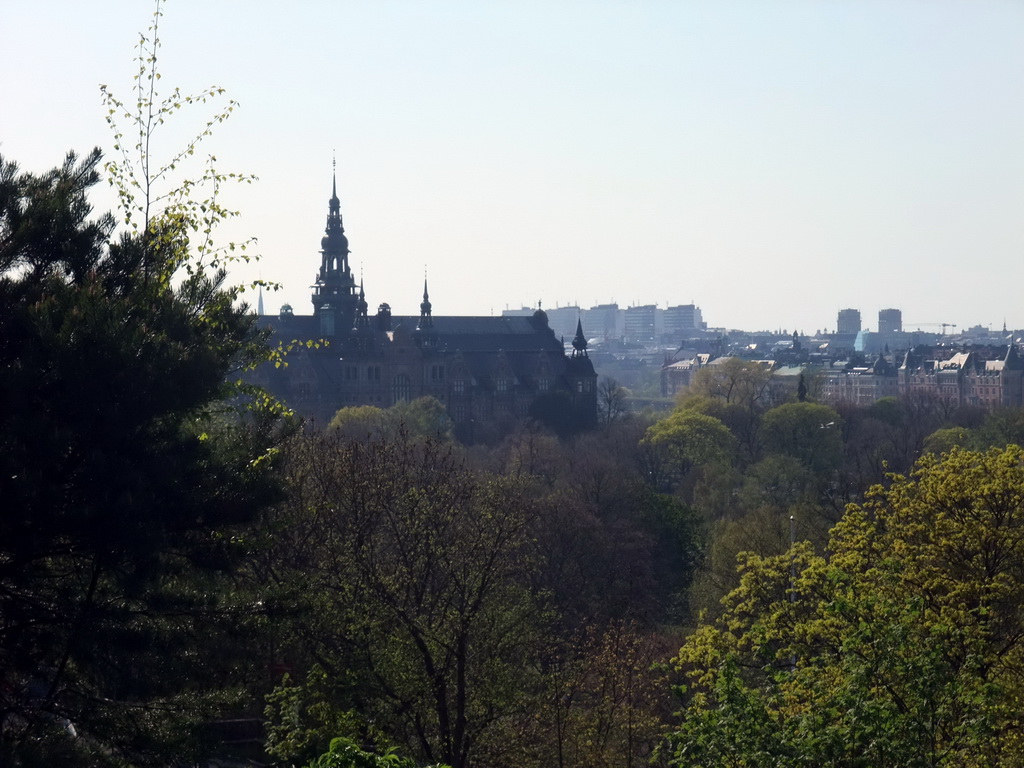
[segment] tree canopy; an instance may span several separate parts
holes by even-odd
[[[1021,764],[1024,748],[1020,707],[1024,653],[1024,450],[1013,446],[976,453],[955,449],[945,457],[924,456],[909,477],[894,477],[889,488],[877,487],[864,505],[852,507],[832,531],[827,556],[816,555],[807,544],[799,544],[784,556],[749,556],[742,562],[742,584],[727,597],[722,618],[697,630],[682,648],[676,662],[687,680],[683,723],[671,742],[676,765],[988,766]]]
[[[325,685],[306,687],[307,705],[318,698],[337,711],[359,698],[372,700],[355,723],[362,729],[369,720],[391,740],[410,744],[425,760],[441,760],[457,768],[472,764],[472,757],[496,745],[487,735],[516,705],[539,625],[542,608],[529,588],[534,565],[529,555],[532,511],[519,483],[471,474],[442,444],[400,436],[392,440],[352,441],[332,435],[295,441],[288,455],[291,498],[284,508],[274,570],[285,582],[302,581],[306,600],[317,606],[294,628],[291,642],[326,671]],[[347,692],[335,684],[354,675]]]
[[[199,269],[171,280],[186,258],[187,236],[181,220],[154,220],[149,230],[110,241],[113,224],[109,215],[92,219],[86,193],[98,180],[99,150],[81,159],[71,153],[60,167],[41,175],[20,172],[15,164],[0,158],[0,386],[5,396],[0,415],[0,494],[6,509],[0,520],[0,760],[17,761],[52,742],[61,731],[79,733],[76,750],[93,743],[100,752],[143,751],[174,730],[172,714],[201,699],[202,667],[187,663],[188,632],[216,613],[219,592],[210,589],[212,574],[228,570],[244,548],[231,532],[254,518],[275,493],[269,476],[272,418],[255,407],[243,418],[231,402],[229,384],[262,348],[253,317],[223,285],[224,272]]]

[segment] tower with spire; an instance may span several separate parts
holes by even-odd
[[[313,287],[312,300],[315,315],[321,318],[321,328],[331,328],[329,335],[334,335],[335,330],[343,332],[353,327],[357,310],[358,299],[355,282],[349,264],[349,244],[344,229],[337,189],[335,168],[332,173],[332,193],[324,236],[321,240],[321,264]]]
[[[430,302],[426,276],[424,276],[423,298],[420,304],[420,314],[416,326],[414,336],[417,345],[424,350],[432,350],[437,348],[437,335],[434,328],[432,313],[432,306]]]
[[[572,342],[573,351],[566,362],[565,372],[564,376],[568,383],[574,408],[581,417],[585,417],[589,421],[592,413],[594,423],[596,423],[597,407],[597,374],[587,352],[588,342],[583,332],[581,318],[578,318],[576,332]]]
[[[425,276],[424,278],[423,300],[420,305],[420,316],[417,329],[423,331],[433,328],[432,307],[429,298],[427,279]]]

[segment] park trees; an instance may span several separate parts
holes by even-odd
[[[411,436],[448,441],[452,440],[453,424],[443,404],[434,397],[426,396],[410,401],[402,401],[386,409],[373,406],[352,406],[339,409],[331,420],[328,428],[345,437],[357,439],[370,438],[394,438],[403,432]]]
[[[613,378],[606,378],[598,385],[598,419],[601,424],[607,426],[626,416],[628,411],[627,399],[630,392]]]
[[[268,354],[252,315],[226,280],[223,263],[235,245],[214,245],[215,225],[233,214],[219,204],[218,191],[228,178],[209,167],[199,178],[171,181],[171,174],[233,107],[213,117],[193,140],[161,167],[152,161],[154,131],[179,107],[214,97],[221,89],[160,99],[156,92],[157,3],[153,26],[140,40],[136,97],[128,108],[104,89],[119,161],[102,166],[120,196],[129,231],[115,238],[112,215],[93,216],[87,194],[100,178],[101,152],[68,156],[60,166],[44,174],[24,173],[12,161],[0,158],[0,391],[0,490],[5,510],[0,519],[0,762],[11,765],[144,762],[197,753],[197,721],[221,710],[216,697],[229,698],[243,663],[217,645],[254,609],[230,579],[251,545],[250,525],[278,492],[271,473],[279,411],[264,395],[237,384],[242,372]],[[123,117],[132,123],[127,139],[115,124]]]
[[[722,618],[699,628],[681,649],[677,663],[687,679],[685,719],[672,741],[673,760],[679,765],[761,765],[982,766],[1019,764],[1022,758],[1022,720],[1017,702],[1022,691],[1024,542],[1024,451],[1014,446],[977,453],[955,449],[942,460],[926,455],[909,477],[894,477],[888,489],[878,488],[864,505],[851,508],[832,532],[827,559],[801,543],[784,556],[745,558],[740,586],[727,597]]]
[[[768,398],[771,379],[771,369],[762,363],[737,357],[728,357],[700,369],[695,376],[691,391],[693,395],[722,400],[727,404],[738,405],[752,411],[763,410]]]
[[[671,487],[687,480],[693,468],[714,464],[726,464],[731,461],[736,449],[736,441],[729,429],[716,418],[688,408],[677,408],[670,416],[654,423],[647,430],[642,442],[665,454],[666,464],[670,469],[665,479]]]
[[[12,763],[49,750],[62,732],[80,734],[72,751],[93,746],[105,754],[158,752],[162,738],[173,736],[175,715],[200,701],[203,675],[185,651],[198,628],[226,610],[215,574],[230,568],[245,547],[235,535],[275,495],[268,471],[272,419],[255,406],[244,419],[235,412],[226,383],[258,355],[261,348],[253,317],[224,286],[222,271],[194,270],[174,283],[172,278],[187,258],[184,222],[153,219],[148,230],[110,242],[113,221],[107,216],[92,219],[86,193],[98,180],[98,150],[80,160],[71,153],[60,167],[41,175],[20,172],[11,161],[0,160],[0,373],[5,398],[0,415],[0,491],[6,510],[0,522],[0,756]]]
[[[640,630],[634,623],[614,621],[602,627],[593,626],[550,647],[544,655],[544,672],[539,690],[528,706],[510,720],[507,738],[515,750],[500,765],[529,766],[556,766],[560,768],[637,768],[651,763],[651,754],[664,736],[672,701],[667,680],[666,660],[670,646],[666,637]]]
[[[838,469],[842,458],[843,445],[839,432],[839,418],[837,413],[828,406],[807,402],[781,404],[765,413],[762,423],[763,440],[767,453],[791,456],[812,472],[826,476]]]
[[[273,573],[281,584],[300,584],[305,600],[286,641],[303,658],[317,661],[325,685],[302,694],[336,710],[359,709],[351,727],[363,734],[371,722],[378,736],[406,746],[425,760],[441,760],[456,768],[470,764],[474,755],[497,750],[500,745],[490,738],[496,723],[516,709],[530,676],[524,674],[543,618],[543,606],[530,587],[533,569],[530,532],[533,512],[518,482],[474,475],[454,458],[449,447],[400,435],[391,440],[347,441],[328,434],[296,440],[287,454],[291,496],[283,508]]]

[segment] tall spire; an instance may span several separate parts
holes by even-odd
[[[349,243],[345,234],[337,191],[336,172],[336,159],[332,159],[332,192],[330,200],[325,233],[321,240],[321,263],[313,290],[312,301],[317,315],[325,307],[331,307],[339,321],[336,328],[351,328],[355,313],[357,300],[354,279],[349,266]]]
[[[433,324],[432,317],[432,306],[429,300],[429,296],[427,282],[427,278],[425,273],[424,281],[423,300],[420,305],[420,318],[418,326],[418,330],[423,330],[432,328]]]
[[[354,329],[359,330],[365,330],[369,329],[368,312],[368,305],[365,298],[362,279],[360,281],[354,324]]]
[[[326,233],[329,237],[337,231],[343,235],[344,230],[340,212],[340,201],[337,194],[336,175],[336,161],[332,159],[332,195],[329,201],[329,212]],[[346,252],[347,254],[347,239],[345,239]]]

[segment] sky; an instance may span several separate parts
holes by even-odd
[[[362,275],[370,308],[387,301],[396,314],[417,314],[426,273],[435,314],[493,314],[522,306],[698,304],[710,326],[754,330],[833,330],[839,308],[860,308],[865,328],[876,329],[879,308],[902,308],[905,329],[938,330],[941,323],[1024,328],[1024,6],[1020,0],[704,0],[293,0],[166,0],[160,22],[160,87],[192,92],[220,85],[240,106],[198,149],[201,156],[216,155],[218,169],[256,175],[258,183],[225,190],[221,200],[242,214],[226,226],[218,242],[256,237],[260,261],[232,267],[231,279],[276,281],[282,288],[263,297],[268,312],[286,303],[308,314],[335,163],[353,270]],[[0,7],[0,154],[29,171],[44,171],[60,163],[67,149],[113,148],[98,85],[132,100],[135,46],[156,7],[148,0],[9,0]],[[154,157],[169,158],[214,111],[208,105],[181,110],[154,135]],[[117,207],[105,186],[93,196],[97,210]]]

